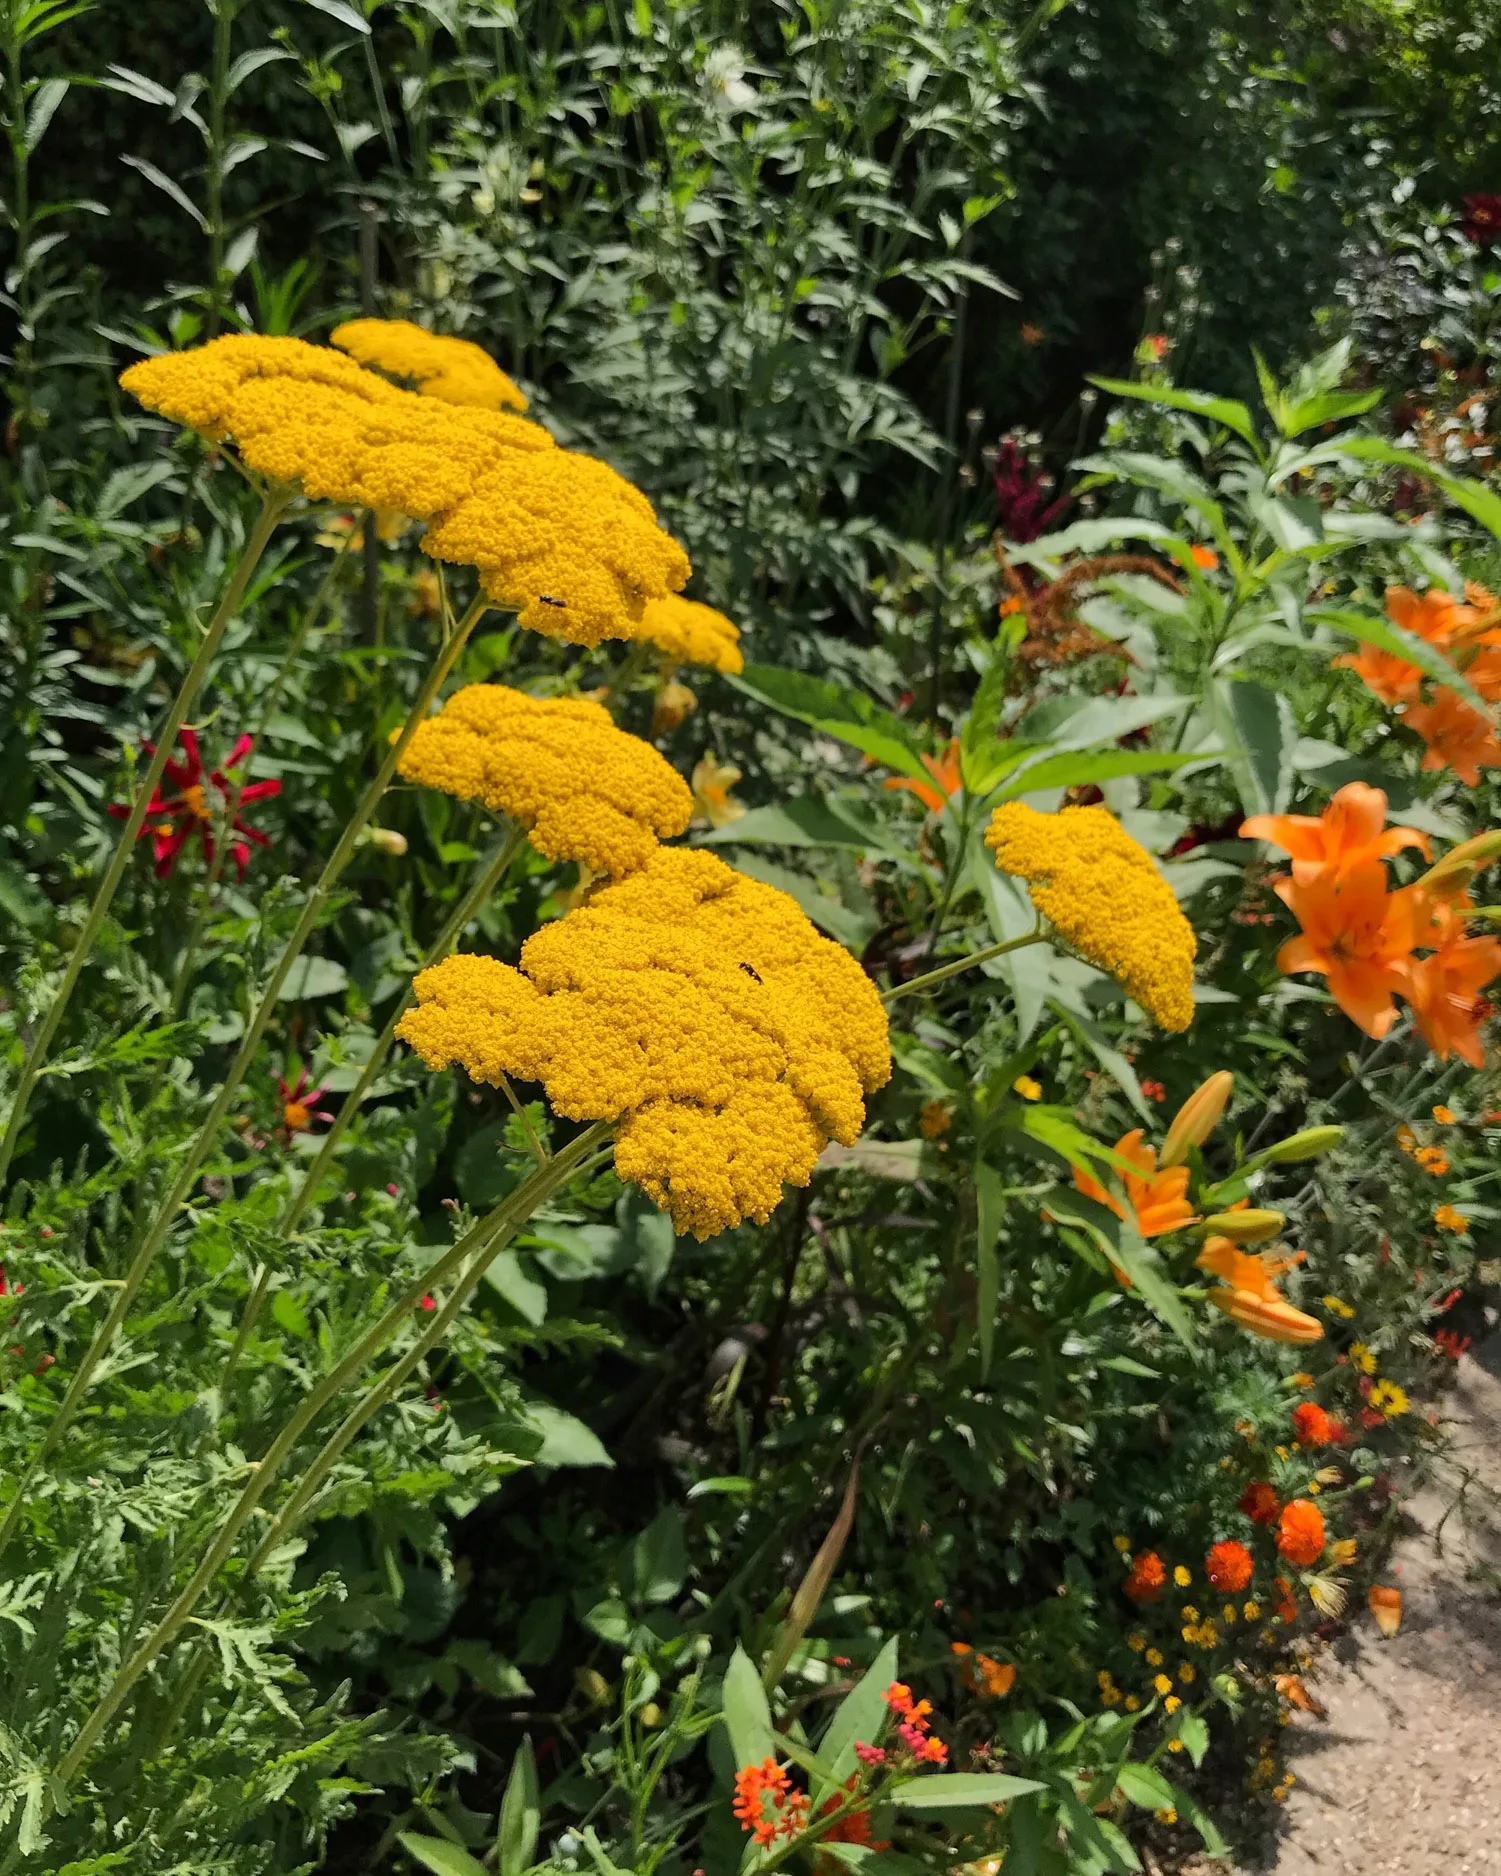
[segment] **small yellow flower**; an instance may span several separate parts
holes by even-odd
[[[1389,1419],[1403,1415],[1409,1411],[1409,1400],[1405,1391],[1399,1384],[1386,1380],[1376,1382],[1371,1392],[1370,1405]]]
[[[1185,1621],[1192,1622],[1197,1622],[1199,1618],[1200,1613],[1196,1607],[1191,1605],[1185,1605],[1182,1610],[1182,1616]]]
[[[1323,1305],[1330,1313],[1347,1320],[1354,1317],[1355,1308],[1333,1294],[1325,1294],[1322,1299]]]
[[[1317,1496],[1321,1492],[1322,1488],[1316,1479],[1308,1483],[1305,1489],[1307,1494],[1311,1496]]]
[[[1041,1084],[1031,1076],[1020,1075],[1012,1083],[1013,1091],[1028,1101],[1036,1101],[1041,1098],[1043,1091]]]
[[[1173,1690],[1173,1684],[1170,1678],[1165,1674],[1160,1673],[1154,1677],[1153,1686],[1158,1695],[1165,1696],[1171,1694]]]
[[[1120,1690],[1112,1685],[1102,1690],[1101,1695],[1102,1704],[1113,1708],[1121,1703],[1122,1697]]]
[[[1175,1713],[1182,1706],[1182,1701],[1178,1696],[1169,1694],[1164,1701],[1165,1711],[1169,1714]]]
[[[1163,1665],[1164,1658],[1161,1652],[1155,1648],[1147,1649],[1145,1657],[1146,1664],[1155,1668]]]
[[[1350,1567],[1355,1563],[1358,1553],[1358,1543],[1353,1537],[1335,1541],[1330,1547],[1330,1553],[1335,1564],[1341,1567]]]
[[[1175,1824],[1178,1820],[1178,1814],[1175,1808],[1170,1806],[1157,1809],[1155,1814],[1158,1821],[1166,1825]]]
[[[1146,1637],[1138,1632],[1128,1636],[1127,1645],[1133,1652],[1141,1653],[1146,1645]]]
[[[1112,1540],[1114,1548],[1123,1555],[1129,1554],[1131,1548],[1130,1539],[1124,1535],[1116,1535]]]
[[[1197,1671],[1193,1664],[1188,1662],[1184,1662],[1179,1665],[1178,1673],[1180,1681],[1184,1684],[1192,1684],[1196,1679]]]
[[[1259,1619],[1261,1612],[1259,1603],[1253,1599],[1247,1601],[1243,1606],[1242,1612],[1245,1619],[1251,1623]]]
[[[1181,1631],[1182,1639],[1191,1645],[1197,1645],[1199,1638],[1199,1631],[1197,1627],[1191,1624],[1185,1624]]]
[[[1234,1603],[1228,1602],[1223,1605],[1222,1615],[1226,1625],[1233,1625],[1237,1620],[1237,1611]]]
[[[1184,1744],[1182,1740],[1177,1738],[1173,1738],[1167,1742],[1169,1752],[1180,1753],[1185,1750]]]
[[[1141,1704],[1140,1698],[1133,1694],[1126,1696],[1124,1703],[1126,1711],[1131,1712],[1139,1711]]]
[[[1373,1351],[1362,1341],[1351,1342],[1348,1353],[1351,1362],[1362,1372],[1368,1375],[1374,1374],[1377,1364],[1377,1358]]]
[[[949,1103],[941,1099],[935,1098],[924,1103],[920,1111],[919,1126],[923,1137],[935,1141],[948,1131],[952,1124],[952,1109]]]
[[[1180,1587],[1188,1587],[1192,1580],[1192,1575],[1188,1568],[1180,1564],[1174,1568],[1174,1581]]]
[[[1284,1462],[1290,1457],[1290,1449],[1284,1445],[1280,1445],[1275,1448],[1276,1455],[1278,1459]]]
[[[1432,1108],[1433,1119],[1441,1125],[1450,1125],[1455,1124],[1457,1118],[1455,1114],[1447,1105],[1439,1104]]]
[[[1096,1676],[1098,1684],[1102,1690],[1110,1687],[1113,1683],[1113,1674],[1107,1669],[1101,1669]]]
[[[1468,1235],[1470,1228],[1469,1219],[1454,1206],[1446,1203],[1439,1206],[1433,1211],[1433,1221],[1441,1229],[1457,1235]]]

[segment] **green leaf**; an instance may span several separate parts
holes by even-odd
[[[1047,1789],[1038,1781],[997,1773],[949,1773],[915,1777],[899,1782],[888,1793],[889,1800],[904,1809],[922,1811],[970,1807],[988,1807]]]
[[[1116,1788],[1132,1803],[1142,1808],[1163,1809],[1173,1805],[1173,1792],[1169,1781],[1153,1767],[1137,1762],[1126,1762],[1119,1767],[1116,1774]]]
[[[796,847],[847,847],[864,854],[873,848],[891,850],[886,837],[850,819],[819,796],[809,796],[751,810],[744,816],[701,837],[698,844],[715,845],[760,843]]]
[[[1212,1819],[1193,1795],[1169,1781],[1170,1802],[1182,1818],[1200,1832],[1206,1854],[1212,1857],[1228,1857],[1231,1853],[1230,1846]]]
[[[26,116],[25,131],[25,146],[28,154],[35,153],[58,107],[70,87],[70,80],[62,77],[52,77],[40,81],[31,97]]]
[[[127,154],[120,157],[122,162],[138,171],[166,194],[195,221],[202,232],[208,233],[208,223],[206,218],[181,187],[155,165],[146,159]]]
[[[1202,516],[1227,554],[1233,556],[1235,551],[1223,510],[1209,486],[1185,465],[1175,459],[1131,451],[1111,451],[1081,459],[1074,466],[1078,469],[1156,489]]]
[[[1161,693],[1135,697],[1103,697],[1081,700],[1076,695],[1052,699],[1030,712],[1019,726],[1019,737],[1038,743],[1048,742],[1058,751],[1082,750],[1129,735],[1166,717],[1179,715],[1190,708],[1193,700],[1171,694]]]
[[[540,1829],[540,1804],[538,1779],[531,1741],[527,1734],[517,1750],[500,1809],[496,1847],[500,1876],[521,1876],[533,1861]]]
[[[371,29],[363,15],[347,0],[307,0],[307,4],[348,26],[362,35],[369,36]]]
[[[980,1375],[982,1382],[987,1378],[993,1356],[995,1324],[999,1287],[999,1269],[996,1251],[996,1241],[1004,1213],[1004,1187],[999,1173],[986,1163],[975,1168],[977,1203],[977,1235],[976,1306],[980,1354]]]
[[[1282,812],[1289,801],[1294,772],[1293,759],[1298,739],[1297,726],[1287,698],[1249,680],[1219,678],[1212,682],[1207,697],[1211,717],[1226,746],[1225,757],[1247,815]]]
[[[1140,1297],[1190,1350],[1197,1344],[1192,1323],[1175,1286],[1165,1273],[1157,1252],[1140,1237],[1133,1221],[1119,1219],[1111,1210],[1067,1188],[1061,1188],[1047,1198],[1047,1210],[1056,1223],[1082,1230],[1114,1266],[1123,1271]]]
[[[422,1836],[409,1832],[398,1833],[398,1842],[405,1851],[435,1876],[490,1876],[484,1865],[460,1846],[443,1839]]]
[[[1218,759],[1203,752],[1167,751],[1083,750],[1052,753],[1011,775],[997,797],[1002,801],[1045,789],[1077,787],[1117,777],[1170,771],[1190,763]]]
[[[1176,1735],[1182,1742],[1196,1768],[1200,1765],[1209,1746],[1209,1734],[1207,1724],[1200,1715],[1185,1708],[1177,1716]]]
[[[614,1462],[598,1437],[584,1422],[549,1403],[533,1399],[526,1402],[526,1415],[542,1429],[543,1444],[534,1457],[534,1463],[551,1466],[612,1467]]]
[[[773,664],[748,664],[738,676],[729,679],[736,689],[846,744],[886,767],[923,783],[933,780],[919,758],[906,724],[858,691]]]
[[[1091,375],[1089,382],[1111,394],[1165,407],[1179,409],[1214,421],[1233,431],[1254,449],[1258,446],[1256,428],[1249,409],[1241,402],[1179,387],[1147,385]]]
[[[1446,474],[1419,452],[1405,450],[1377,438],[1357,438],[1342,446],[1347,457],[1400,467],[1435,484],[1491,533],[1501,540],[1501,497],[1483,483]]]
[[[737,1643],[723,1682],[722,1712],[737,1770],[780,1754],[772,1723],[770,1709],[761,1678],[743,1648]]]
[[[665,1506],[631,1547],[631,1592],[638,1601],[650,1604],[662,1604],[672,1601],[681,1591],[688,1573],[688,1559],[681,1515],[671,1506]]]
[[[546,1286],[530,1273],[514,1250],[507,1249],[497,1255],[484,1271],[484,1282],[531,1327],[539,1327],[547,1317],[549,1296]]]
[[[839,1786],[859,1767],[854,1748],[856,1743],[875,1744],[887,1712],[884,1700],[885,1691],[898,1675],[898,1640],[894,1636],[884,1643],[873,1664],[841,1702],[819,1744],[819,1755],[830,1768],[832,1785]],[[814,1792],[815,1805],[823,1792]]]
[[[299,1001],[338,994],[348,987],[349,976],[344,966],[333,959],[303,956],[293,963],[279,993],[278,1001]]]
[[[921,1139],[893,1142],[862,1139],[849,1148],[835,1142],[824,1149],[817,1163],[818,1171],[851,1167],[872,1177],[895,1179],[909,1184],[921,1175],[926,1143]]]

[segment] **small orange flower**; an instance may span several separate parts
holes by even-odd
[[[1277,1547],[1282,1556],[1295,1565],[1308,1566],[1316,1562],[1323,1552],[1326,1539],[1325,1521],[1319,1509],[1308,1499],[1295,1499],[1284,1507],[1278,1523]]]
[[[1303,1402],[1293,1409],[1292,1418],[1298,1445],[1304,1448],[1316,1448],[1335,1442],[1340,1436],[1340,1425],[1321,1406],[1313,1402]]]
[[[1155,1551],[1149,1550],[1137,1557],[1124,1586],[1125,1594],[1138,1603],[1154,1602],[1160,1597],[1167,1575],[1163,1561]]]
[[[866,1846],[874,1852],[881,1852],[890,1848],[890,1841],[872,1839],[870,1813],[866,1808],[856,1808],[838,1820],[822,1833],[819,1841],[823,1843],[842,1842]],[[820,1809],[819,1816],[823,1817],[839,1810],[843,1800],[836,1794],[827,1799]],[[856,1787],[858,1775],[852,1775],[846,1783],[845,1792],[852,1795]],[[832,1868],[834,1859],[824,1859]]]
[[[887,790],[912,792],[929,811],[936,813],[943,810],[948,800],[962,788],[959,739],[954,737],[940,758],[922,755],[922,763],[934,780],[932,785],[907,776],[887,778],[883,784]]]
[[[1280,1509],[1277,1493],[1267,1481],[1253,1481],[1246,1486],[1239,1500],[1239,1508],[1255,1525],[1268,1527],[1276,1523]]]
[[[1294,883],[1305,886],[1326,873],[1337,874],[1359,863],[1392,856],[1408,847],[1417,847],[1430,858],[1429,837],[1415,828],[1400,826],[1386,828],[1387,798],[1383,791],[1360,782],[1352,782],[1339,789],[1319,816],[1287,815],[1257,815],[1242,823],[1239,836],[1264,840],[1290,854]]]
[[[975,1652],[969,1644],[956,1641],[951,1644],[951,1652],[963,1662],[962,1675],[972,1691],[996,1698],[1003,1696],[1011,1690],[1016,1678],[1016,1667],[1011,1664],[1004,1664],[981,1652]]]
[[[1143,1144],[1143,1129],[1129,1131],[1116,1143],[1115,1152],[1138,1170],[1122,1175],[1131,1214],[1141,1237],[1152,1237],[1196,1222],[1192,1206],[1186,1196],[1191,1170],[1185,1165],[1158,1172],[1156,1148]],[[1076,1168],[1073,1174],[1074,1185],[1082,1194],[1104,1205],[1124,1219],[1128,1211],[1119,1198],[1094,1179]]]
[[[807,1796],[792,1787],[786,1769],[769,1756],[759,1764],[744,1767],[735,1775],[732,1811],[744,1830],[750,1831],[757,1847],[767,1847],[779,1836],[794,1837],[806,1823]]]
[[[1254,1570],[1252,1555],[1245,1546],[1234,1540],[1218,1542],[1208,1552],[1205,1563],[1206,1576],[1214,1588],[1224,1594],[1236,1594],[1249,1584]]]
[[[1409,704],[1402,719],[1422,737],[1427,746],[1421,765],[1424,772],[1452,768],[1459,779],[1470,787],[1478,786],[1480,769],[1501,766],[1501,748],[1488,717],[1464,700],[1452,688],[1439,687],[1431,704]]]
[[[1373,1584],[1368,1593],[1368,1605],[1383,1635],[1389,1639],[1397,1633],[1402,1620],[1402,1595],[1399,1589]]]
[[[1297,1614],[1296,1604],[1293,1598],[1293,1585],[1289,1579],[1280,1575],[1275,1578],[1275,1585],[1278,1592],[1279,1600],[1276,1609],[1277,1616],[1286,1624],[1290,1624],[1296,1620]]]
[[[1190,550],[1192,561],[1197,568],[1206,571],[1216,570],[1220,563],[1218,554],[1212,549],[1200,543],[1194,543]]]
[[[1441,1229],[1459,1235],[1469,1234],[1470,1226],[1468,1219],[1451,1204],[1443,1204],[1436,1208],[1433,1214],[1434,1223]]]

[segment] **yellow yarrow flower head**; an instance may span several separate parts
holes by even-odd
[[[525,395],[482,347],[465,339],[435,334],[410,321],[363,318],[340,324],[330,335],[331,343],[360,362],[400,379],[409,380],[420,393],[452,404],[524,412],[529,405]]]
[[[502,1074],[541,1083],[560,1115],[616,1122],[615,1166],[621,1179],[640,1185],[681,1231],[705,1239],[749,1217],[765,1222],[787,1183],[806,1185],[829,1139],[852,1145],[864,1125],[863,1096],[884,1084],[891,1073],[887,1017],[874,988],[852,955],[821,935],[789,896],[733,870],[709,853],[662,848],[643,867],[528,939],[517,970],[486,957],[454,956],[416,978],[417,1003],[398,1030],[433,1069],[459,1062],[476,1080],[497,1082]]]
[[[661,837],[683,833],[694,807],[689,786],[650,744],[617,728],[606,707],[581,699],[536,699],[501,685],[479,684],[455,691],[437,715],[420,724],[397,766],[404,777],[505,814],[529,831],[533,846],[550,858],[580,860],[597,874],[622,875],[646,863]]]
[[[1067,807],[1056,813],[1043,813],[1023,803],[1011,801],[994,810],[985,839],[1001,870],[1027,879],[1033,903],[1070,947],[1114,977],[1163,1029],[1183,1032],[1193,1020],[1193,968],[1197,940],[1172,891],[1147,850],[1129,836],[1107,809],[1099,806]]]
[[[517,610],[523,626],[585,646],[634,635],[646,603],[684,585],[691,570],[683,550],[659,525],[647,498],[601,461],[559,449],[543,428],[503,412],[449,404],[399,389],[338,352],[293,339],[230,335],[193,350],[148,359],[124,372],[121,384],[144,404],[217,440],[232,437],[246,465],[274,482],[297,484],[309,498],[407,514],[427,524],[422,549],[436,558],[475,567],[492,602]]]
[[[675,663],[705,665],[730,674],[741,672],[745,663],[739,645],[739,629],[726,615],[707,605],[671,593],[647,603],[634,636],[639,641],[650,642],[667,654]]]

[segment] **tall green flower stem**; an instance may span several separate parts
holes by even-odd
[[[29,1100],[42,1073],[50,1046],[105,920],[182,727],[198,695],[227,628],[239,608],[252,574],[296,490],[279,484],[263,494],[262,508],[161,728],[154,753],[122,829],[113,855],[70,954],[60,986],[28,1050],[0,1149],[0,1184],[4,1181],[22,1129]]]
[[[409,986],[397,1005],[323,1140],[319,1151],[290,1200],[278,1224],[278,1238],[291,1237],[316,1194],[342,1136],[370,1090],[395,1041],[398,1023],[414,1001],[414,989]],[[500,884],[525,840],[524,829],[514,829],[486,868],[482,870],[419,965],[419,973],[446,957],[474,915]],[[272,1273],[269,1265],[261,1265],[246,1303],[220,1384],[222,1390],[239,1362],[269,1292]]]
[[[229,1510],[194,1573],[156,1627],[135,1648],[55,1769],[50,1785],[56,1791],[74,1778],[141,1678],[183,1630],[300,1439],[325,1408],[350,1386],[419,1308],[423,1294],[463,1269],[467,1272],[455,1290],[462,1301],[493,1255],[503,1248],[542,1203],[562,1187],[608,1135],[610,1123],[597,1121],[538,1169],[399,1297],[341,1361],[306,1395],[252,1471],[233,1507]],[[373,1381],[350,1417],[372,1400],[371,1412],[386,1396],[390,1374]]]
[[[292,968],[321,917],[333,891],[394,774],[397,763],[490,602],[481,593],[454,628],[422,686],[401,731],[389,749],[310,894],[302,914],[266,984],[220,1090],[182,1162],[173,1185],[146,1230],[105,1319],[84,1354],[37,1453],[14,1486],[11,1506],[0,1526],[0,1554],[14,1532],[27,1498],[27,1485],[72,1424],[101,1361],[115,1340],[177,1215],[192,1190],[254,1056]]]
[[[1045,940],[1046,934],[1039,928],[1019,937],[1001,942],[967,955],[885,991],[882,995],[882,1003],[889,1004],[900,998],[926,989],[998,957]]]

